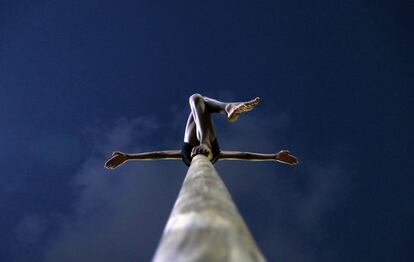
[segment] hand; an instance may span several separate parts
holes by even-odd
[[[105,167],[109,169],[113,169],[124,163],[124,162],[128,160],[127,158],[127,154],[126,154],[122,152],[116,151],[112,153],[112,158],[111,158],[105,163]]]
[[[297,165],[299,162],[297,158],[294,156],[289,154],[291,153],[287,150],[281,150],[280,152],[276,153],[276,161],[278,161],[278,162],[290,165]]]
[[[191,157],[193,157],[198,154],[201,154],[207,156],[207,157],[210,161],[213,157],[213,155],[209,145],[203,143],[193,148],[191,153]]]

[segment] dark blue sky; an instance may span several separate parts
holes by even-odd
[[[160,162],[130,163],[114,171],[103,170],[103,164],[113,150],[140,151],[181,147],[186,118],[189,112],[187,99],[194,92],[226,101],[238,101],[260,96],[263,102],[252,112],[244,115],[233,125],[220,116],[215,118],[221,149],[272,152],[288,148],[301,159],[300,165],[293,168],[274,163],[221,162],[216,165],[268,261],[414,261],[414,179],[412,175],[413,135],[414,33],[414,4],[409,1],[168,1],[21,0],[0,2],[0,109],[2,126],[0,130],[0,203],[1,261],[148,261],[152,256],[185,174],[186,166],[180,162]]]

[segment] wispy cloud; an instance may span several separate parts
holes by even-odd
[[[46,231],[47,227],[47,219],[40,215],[37,214],[33,215],[29,215],[27,216],[17,224],[16,231],[17,240],[24,244],[34,244],[39,241],[43,233]]]
[[[134,261],[138,259],[147,260],[149,254],[146,248],[156,245],[157,238],[151,237],[160,234],[162,226],[157,224],[159,215],[167,216],[169,211],[164,197],[163,186],[168,180],[168,169],[161,167],[154,162],[141,165],[128,164],[112,171],[103,168],[103,163],[114,149],[122,149],[126,151],[143,151],[138,147],[134,147],[138,139],[144,146],[146,138],[158,126],[153,119],[145,118],[129,120],[123,119],[116,122],[114,128],[99,136],[91,157],[87,159],[78,173],[74,176],[73,185],[77,198],[73,203],[74,214],[61,220],[61,227],[50,244],[45,255],[45,261]],[[180,169],[179,166],[170,163],[170,169]],[[154,228],[159,228],[159,232],[150,232]],[[157,212],[161,207],[164,212]],[[183,173],[178,171],[173,173]],[[156,225],[151,225],[154,221]]]

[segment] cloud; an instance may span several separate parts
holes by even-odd
[[[113,150],[122,148],[128,151],[143,151],[138,147],[134,147],[138,138],[140,142],[144,142],[146,138],[157,126],[153,119],[145,118],[138,118],[129,121],[125,119],[117,121],[115,127],[106,133],[99,136],[91,157],[85,161],[82,167],[74,177],[73,187],[77,197],[73,204],[74,215],[62,219],[60,229],[50,243],[45,255],[45,261],[125,261],[148,260],[151,253],[147,250],[141,250],[141,247],[150,247],[155,248],[162,230],[162,226],[157,216],[168,216],[170,205],[164,198],[168,197],[173,200],[176,193],[172,190],[166,193],[165,188],[170,178],[168,173],[182,174],[185,169],[176,163],[167,163],[163,167],[155,162],[141,165],[128,164],[112,171],[104,169],[103,164]],[[158,232],[151,232],[155,227]]]
[[[34,244],[39,241],[46,230],[48,221],[45,217],[37,214],[29,215],[23,218],[17,225],[16,230],[16,234],[17,240],[21,243],[26,245],[29,244]]]
[[[59,228],[45,247],[44,257],[46,261],[149,261],[154,253],[187,169],[180,161],[146,162],[131,162],[112,171],[103,169],[103,164],[111,152],[117,148],[132,152],[139,152],[154,144],[150,137],[155,132],[166,136],[177,131],[173,123],[160,124],[155,118],[141,117],[133,120],[123,119],[114,122],[116,126],[103,132],[91,131],[95,138],[93,145],[93,153],[74,176],[72,183],[75,197],[72,214],[61,218]],[[260,247],[269,260],[298,261],[316,261],[321,257],[329,256],[331,251],[313,247],[320,242],[324,215],[338,203],[346,192],[346,174],[342,167],[334,161],[327,165],[313,163],[309,165],[310,158],[302,161],[300,166],[292,168],[275,163],[224,161],[216,165]],[[259,116],[252,114],[247,114],[233,125],[218,119],[217,126],[219,140],[223,149],[275,152],[283,142],[284,134],[290,122],[290,115],[283,113],[277,116]],[[159,142],[157,146],[164,146]]]

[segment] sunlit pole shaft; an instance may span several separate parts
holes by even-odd
[[[197,155],[193,159],[180,192],[168,221],[153,261],[158,262],[222,261],[229,262],[265,261],[235,205],[226,187],[214,167],[204,155]]]

